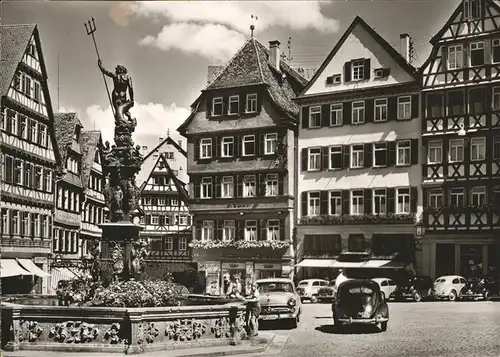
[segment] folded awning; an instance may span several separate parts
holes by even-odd
[[[374,260],[369,260],[364,263],[363,268],[376,268],[387,267],[387,265],[391,263],[391,260],[386,260],[376,259],[372,259]]]
[[[299,267],[303,267],[320,268],[332,268],[336,262],[336,260],[330,259],[303,259],[303,260],[295,266]]]
[[[50,276],[51,275],[47,273],[38,267],[32,260],[28,259],[16,259],[21,266],[28,271],[32,273],[32,274],[42,278]]]
[[[21,267],[15,259],[0,259],[0,277],[3,278],[7,277],[20,276],[33,275],[32,273],[28,271]]]

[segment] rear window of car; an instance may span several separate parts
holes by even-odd
[[[363,294],[361,295],[373,294],[373,290],[365,286],[360,286],[356,287],[353,287],[349,289],[349,293],[352,294]]]
[[[309,282],[305,281],[300,281],[302,282],[299,282],[298,286],[307,286]]]
[[[454,278],[452,282],[454,284],[458,284],[459,283],[459,279],[458,278]]]
[[[445,279],[443,278],[438,278],[440,279],[436,279],[435,283],[441,283],[445,282]]]

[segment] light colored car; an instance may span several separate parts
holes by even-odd
[[[316,303],[318,300],[319,289],[323,287],[327,287],[330,283],[328,281],[321,279],[307,279],[300,281],[297,287],[298,292],[302,301],[308,300],[312,302],[312,303]]]
[[[451,301],[455,301],[459,297],[461,292],[467,281],[464,277],[456,275],[448,275],[446,276],[442,276],[436,279],[433,286],[432,291],[432,296],[437,299],[447,299]]]
[[[261,311],[259,319],[264,321],[275,320],[284,320],[289,321],[294,329],[300,320],[300,315],[302,311],[302,306],[300,297],[298,295],[293,282],[291,279],[281,278],[270,278],[268,279],[261,279],[254,282],[257,284],[260,297]]]
[[[396,290],[397,286],[396,284],[392,279],[388,278],[373,278],[371,280],[377,283],[380,287],[381,293],[384,299],[388,299],[395,290]]]

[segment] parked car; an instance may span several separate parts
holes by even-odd
[[[437,299],[447,299],[451,301],[456,301],[459,297],[461,292],[463,288],[466,284],[466,280],[464,277],[456,275],[449,275],[447,276],[443,276],[436,279],[433,285],[432,292],[432,296]]]
[[[380,289],[380,285],[372,280],[364,279],[350,279],[339,285],[335,300],[332,305],[332,310],[335,329],[340,329],[346,325],[357,324],[379,325],[381,331],[386,331],[389,318],[389,309],[384,297]]]
[[[491,298],[492,292],[498,290],[498,283],[492,279],[481,277],[472,277],[467,279],[466,285],[461,289],[460,297],[464,300],[477,300],[481,299],[488,300]]]
[[[261,311],[260,315],[260,319],[265,321],[274,320],[283,320],[290,321],[293,327],[295,328],[299,322],[302,309],[301,300],[296,290],[292,280],[284,278],[270,278],[257,280],[256,282],[260,296]]]
[[[397,285],[396,289],[390,294],[389,298],[398,301],[409,299],[419,302],[427,298],[431,295],[433,284],[432,279],[428,276],[413,276]]]
[[[318,302],[332,302],[334,298],[334,295],[336,291],[335,282],[335,280],[333,280],[329,282],[328,286],[320,287],[318,290]]]
[[[378,284],[379,284],[381,292],[384,298],[384,299],[389,298],[392,293],[396,290],[396,284],[392,279],[388,278],[372,278],[374,279],[370,279]]]
[[[307,279],[299,282],[297,289],[298,293],[300,296],[302,302],[308,300],[313,303],[316,303],[318,300],[318,292],[320,288],[328,286],[328,281],[321,279]]]

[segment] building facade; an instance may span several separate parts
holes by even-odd
[[[360,17],[356,17],[304,90],[296,100],[301,109],[298,143],[297,219],[298,277],[331,277],[334,268],[402,267],[415,262],[414,238],[416,217],[421,213],[420,191],[421,169],[419,165],[420,142],[419,79],[417,71],[408,63],[410,40],[408,35],[401,35],[401,54],[393,48]],[[338,258],[345,252],[362,253],[377,260],[360,262],[343,262]]]
[[[2,224],[1,238],[2,272],[2,287],[3,293],[21,292],[28,293],[32,291],[39,293],[47,293],[49,263],[48,258],[51,253],[52,215],[55,200],[54,181],[54,173],[60,160],[54,133],[53,114],[47,81],[47,74],[38,31],[36,25],[2,25],[1,30],[0,87],[2,119],[1,130],[2,139],[1,150],[3,163],[2,174],[2,199],[0,203]]]
[[[222,293],[221,284],[223,275],[239,276],[242,280],[244,289],[254,278],[289,276],[292,270],[292,251],[290,243],[294,226],[293,216],[295,171],[294,154],[295,144],[294,139],[299,108],[292,100],[305,86],[306,80],[280,59],[279,41],[271,41],[269,50],[252,37],[246,42],[224,68],[209,68],[208,85],[193,104],[191,116],[177,129],[188,141],[188,174],[190,178],[190,210],[193,217],[193,239],[194,255],[206,279],[206,292],[214,294]]]
[[[423,166],[423,196],[426,231],[422,244],[423,272],[433,277],[449,274],[469,275],[475,270],[486,275],[490,267],[499,268],[500,216],[500,7],[492,0],[465,0],[460,3],[441,30],[432,38],[431,43],[433,47],[428,59],[422,66],[423,98],[422,142],[426,157]]]

